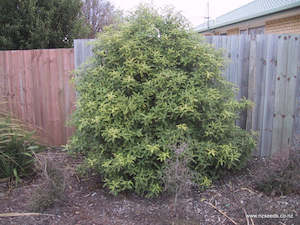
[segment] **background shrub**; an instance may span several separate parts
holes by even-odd
[[[78,38],[86,38],[90,30],[89,25],[85,23],[82,13],[82,0],[35,0],[0,0],[0,22],[2,25],[0,28],[0,50],[32,49],[55,48],[69,48],[73,46],[73,39]]]
[[[196,182],[201,186],[209,185],[212,179],[218,177],[224,169],[234,169],[242,167],[255,143],[252,136],[234,125],[239,113],[250,103],[244,100],[239,102],[235,100],[235,95],[232,86],[221,77],[220,70],[223,66],[223,60],[220,52],[217,52],[202,41],[198,34],[194,33],[181,15],[168,10],[161,13],[152,8],[141,6],[122,24],[109,27],[99,37],[95,44],[94,51],[95,56],[89,67],[79,71],[79,75],[76,81],[76,89],[79,94],[76,111],[73,118],[73,123],[77,128],[68,148],[85,153],[87,167],[96,169],[103,177],[105,184],[114,195],[125,190],[132,190],[141,195],[154,196],[159,194],[163,189],[162,171],[166,162],[173,155],[172,146],[178,146],[182,143],[187,143],[187,150],[192,158],[189,167],[197,174]]]

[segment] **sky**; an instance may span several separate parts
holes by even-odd
[[[110,2],[114,4],[115,7],[122,10],[129,11],[133,9],[140,3],[146,2],[154,4],[156,7],[173,6],[176,11],[181,11],[182,14],[190,21],[193,26],[196,26],[206,21],[205,20],[204,17],[207,17],[208,12],[207,8],[207,2],[209,2],[209,13],[210,18],[214,18],[222,15],[254,0],[110,0]]]

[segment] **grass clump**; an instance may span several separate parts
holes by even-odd
[[[2,108],[0,111],[0,178],[16,178],[17,180],[22,176],[31,175],[33,171],[34,159],[33,155],[33,151],[39,148],[33,139],[32,132],[28,132],[28,127],[18,120],[10,116],[9,113],[3,110],[5,102],[0,102],[0,107]]]

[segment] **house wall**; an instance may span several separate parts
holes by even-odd
[[[211,35],[218,35],[222,34],[231,35],[235,35],[240,34],[240,31],[248,31],[253,28],[261,27],[265,27],[264,34],[276,34],[283,33],[300,34],[300,7],[297,8],[262,17],[253,19],[235,24],[231,24],[226,26],[202,32],[200,33],[206,36]]]
[[[295,33],[300,33],[300,15],[295,15],[297,16],[292,16],[290,17],[273,20],[270,21],[266,21],[265,32],[265,33],[274,34],[284,33],[288,33],[293,34],[291,33],[297,34]]]
[[[239,28],[235,28],[233,29],[227,30],[226,34],[229,35],[238,35],[239,33]]]

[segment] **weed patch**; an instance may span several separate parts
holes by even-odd
[[[256,189],[263,192],[268,195],[275,196],[281,195],[296,194],[300,194],[300,154],[298,150],[291,149],[287,151],[283,150],[277,153],[269,159],[268,159],[266,163],[266,167],[262,168],[255,176],[255,181]]]

